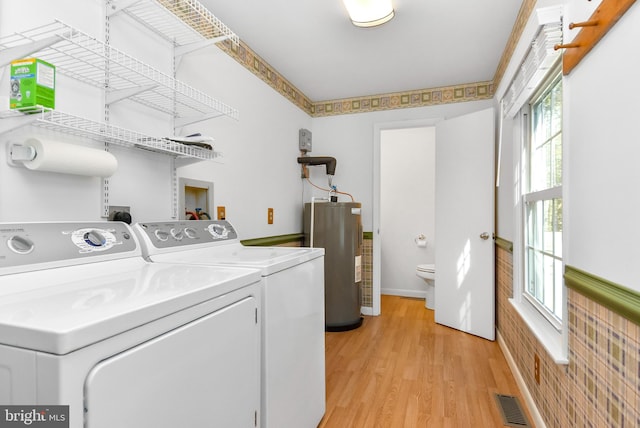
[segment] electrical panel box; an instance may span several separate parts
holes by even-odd
[[[312,150],[312,135],[311,131],[304,129],[300,129],[299,132],[299,150],[306,153],[307,152],[311,152]]]

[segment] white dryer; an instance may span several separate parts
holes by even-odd
[[[69,427],[99,428],[254,427],[259,424],[260,342],[260,271],[249,269],[149,263],[142,258],[139,242],[127,224],[114,222],[88,223],[0,223],[0,405],[34,406],[34,414],[47,406],[68,406]]]
[[[134,225],[134,229],[139,235],[145,256],[152,262],[195,264],[200,265],[246,267],[259,269],[262,274],[262,401],[261,414],[262,428],[315,428],[323,417],[325,410],[324,271],[324,248],[262,247],[245,247],[239,242],[237,233],[229,221],[209,221],[183,221],[140,223]]]

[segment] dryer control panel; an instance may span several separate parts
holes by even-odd
[[[216,242],[222,243],[237,240],[238,236],[236,231],[229,221],[225,220],[180,220],[176,221],[145,223],[137,223],[134,227],[136,232],[141,235],[144,244],[152,246],[159,249],[168,248],[184,247],[194,245]]]
[[[0,223],[0,274],[4,273],[3,268],[44,264],[53,267],[60,265],[79,264],[102,259],[108,260],[118,258],[141,255],[141,251],[132,231],[126,224],[117,222],[54,222],[50,223],[34,222],[32,223]]]

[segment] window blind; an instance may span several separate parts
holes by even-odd
[[[555,62],[560,56],[562,52],[554,50],[554,45],[562,43],[562,22],[554,22],[541,25],[522,63],[518,69],[505,94],[502,100],[503,104],[503,113],[504,117],[513,118],[523,105],[531,96]]]

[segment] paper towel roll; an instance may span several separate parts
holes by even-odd
[[[110,153],[103,150],[38,138],[28,138],[23,144],[34,148],[36,152],[36,156],[33,160],[24,162],[24,166],[32,170],[44,171],[89,176],[109,177],[116,171],[118,164],[117,159]]]

